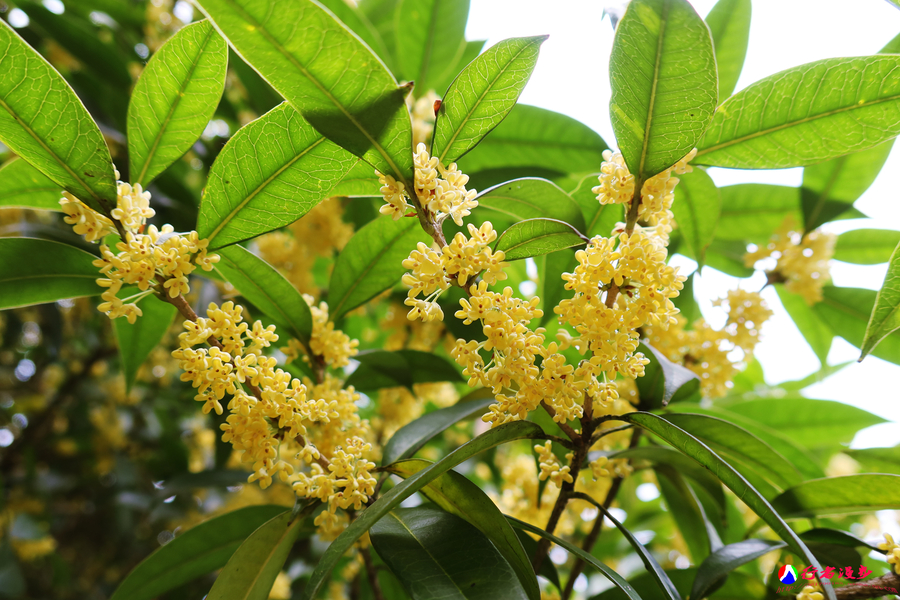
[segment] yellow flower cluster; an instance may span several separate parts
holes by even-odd
[[[538,453],[540,471],[539,480],[543,480],[550,479],[556,486],[561,488],[564,482],[573,483],[573,478],[570,472],[570,465],[563,466],[560,460],[552,451],[552,442],[548,440],[544,445],[535,445],[534,450]],[[566,456],[566,460],[570,462],[574,454],[569,452]]]
[[[189,291],[188,277],[198,265],[208,272],[219,259],[218,255],[208,255],[206,249],[208,242],[200,239],[195,231],[179,235],[171,225],[164,225],[161,230],[152,225],[143,233],[147,219],[156,214],[149,205],[150,193],[135,185],[118,182],[117,207],[111,211],[111,217],[120,224],[125,237],[115,245],[116,253],[105,244],[100,246],[101,258],[93,262],[105,277],[97,279],[97,284],[106,289],[101,295],[103,301],[97,308],[112,318],[124,317],[132,324],[142,313],[136,302],[150,293],[151,285],[159,286],[159,292],[174,298]],[[118,233],[114,221],[98,213],[70,194],[65,192],[61,202],[65,222],[73,226],[75,232],[90,241],[96,241],[109,234]],[[121,299],[117,296],[125,285],[136,285],[141,292],[127,299]]]
[[[638,328],[649,325],[664,329],[676,322],[677,310],[672,302],[682,288],[685,277],[678,275],[678,269],[666,265],[667,252],[662,238],[642,230],[636,230],[630,235],[624,232],[616,238],[595,237],[585,249],[577,252],[576,257],[579,263],[574,272],[564,274],[565,288],[575,292],[571,299],[563,299],[555,310],[561,321],[574,327],[581,338],[576,344],[582,352],[589,350],[593,353],[589,361],[596,374],[603,373],[609,379],[614,379],[617,373],[633,379],[644,375],[644,365],[649,362],[637,349],[639,341]]]
[[[796,600],[824,600],[825,597],[817,583],[812,583],[814,584],[804,586],[800,593],[796,595]]]
[[[334,324],[329,319],[327,303],[321,302],[317,307],[312,296],[306,294],[302,295],[310,308],[313,320],[313,328],[310,340],[310,348],[313,353],[323,359],[325,364],[333,368],[339,368],[349,364],[349,358],[357,354],[359,341],[351,338],[341,331],[334,328]],[[298,358],[304,349],[298,340],[290,339],[287,347],[281,348],[287,357],[289,362]],[[309,357],[304,355],[304,360],[309,362]]]
[[[726,395],[740,366],[728,358],[728,354],[736,348],[742,349],[745,363],[752,354],[758,341],[761,327],[773,314],[759,293],[737,289],[728,292],[727,298],[718,300],[714,304],[721,306],[727,305],[729,312],[725,328],[716,331],[703,319],[697,320],[689,331],[685,329],[687,322],[683,317],[677,315],[675,324],[666,329],[655,327],[645,327],[643,331],[650,344],[672,361],[683,365],[699,376],[703,395],[709,398],[721,397]]]
[[[693,150],[672,167],[648,179],[641,187],[640,204],[638,211],[638,222],[645,227],[656,227],[656,234],[666,239],[673,226],[673,216],[670,209],[674,198],[674,190],[679,180],[671,175],[690,173],[693,169],[687,164],[696,156],[697,150]],[[591,189],[601,204],[624,204],[627,212],[631,207],[635,183],[634,177],[629,171],[621,153],[607,150],[603,152],[604,161],[601,166],[601,173],[598,178],[599,185]]]
[[[895,542],[891,535],[887,534],[884,534],[886,542],[878,544],[878,548],[884,552],[885,552],[887,561],[891,566],[892,570],[897,574],[900,574],[900,545]]]
[[[465,189],[469,178],[458,169],[456,163],[445,166],[439,162],[438,157],[431,157],[424,143],[418,143],[414,158],[414,178],[415,188],[414,192],[416,201],[434,222],[439,223],[448,217],[452,218],[457,225],[462,225],[462,219],[470,214],[472,209],[479,205],[475,199],[477,191]],[[379,211],[397,220],[415,210],[414,205],[409,202],[412,198],[402,182],[397,182],[391,175],[384,175],[376,171],[382,186],[381,191],[386,202]]]
[[[430,90],[421,97],[414,99],[412,95],[407,96],[407,102],[410,109],[412,121],[413,141],[413,147],[418,147],[419,144],[424,144],[430,146],[435,120],[435,112],[434,108],[435,102],[439,99],[434,90]]]
[[[810,306],[822,300],[822,287],[831,280],[829,264],[834,252],[836,236],[816,230],[804,235],[792,217],[788,217],[773,235],[765,246],[753,249],[744,256],[745,263],[749,268],[766,259],[773,259],[777,261],[775,267],[766,271],[777,281],[784,281],[786,290],[801,295]]]
[[[262,258],[281,272],[300,293],[317,294],[318,290],[312,276],[314,265],[318,257],[331,257],[335,250],[341,250],[353,234],[353,227],[342,220],[343,210],[337,198],[329,198],[320,203],[301,218],[283,230],[270,233],[257,238],[257,247]]]
[[[463,233],[457,233],[453,240],[439,252],[420,242],[417,247],[402,264],[412,272],[403,275],[402,282],[410,287],[405,304],[412,307],[408,315],[409,320],[420,319],[424,321],[443,320],[443,313],[436,300],[455,281],[463,287],[480,274],[483,281],[492,284],[507,277],[503,270],[508,264],[503,262],[505,256],[502,251],[494,252],[489,245],[498,237],[490,222],[485,222],[479,229],[469,223],[468,228],[471,237],[467,238]],[[421,294],[425,295],[424,299],[416,298]]]

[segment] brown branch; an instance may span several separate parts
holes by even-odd
[[[576,440],[581,437],[579,433],[574,430],[571,426],[564,422],[557,422],[560,428],[572,441],[577,443]],[[551,418],[555,418],[557,413],[546,401],[542,401],[541,405]]]
[[[840,600],[854,600],[868,598],[875,598],[900,593],[900,575],[893,573],[888,574],[865,582],[856,583],[839,588],[834,588],[835,595]]]

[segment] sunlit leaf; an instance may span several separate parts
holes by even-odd
[[[900,475],[878,474],[858,474],[807,481],[786,491],[772,501],[773,507],[787,518],[801,518],[822,515],[839,515],[872,512],[879,510],[891,510],[900,508]]]
[[[828,325],[822,321],[819,317],[800,295],[788,291],[779,283],[775,287],[782,304],[794,323],[818,358],[821,364],[825,365],[828,354],[832,344],[834,334]]]
[[[632,0],[616,30],[609,67],[612,90],[610,114],[618,145],[631,172],[642,182],[670,167],[693,149],[713,117],[717,101],[716,61],[709,29],[686,0]]]
[[[837,236],[833,258],[842,261],[862,265],[880,264],[889,262],[895,250],[900,243],[900,231],[875,229],[858,229],[845,232]]]
[[[536,178],[523,178],[501,184],[484,191],[477,198],[480,206],[476,209],[480,216],[496,213],[502,218],[516,221],[541,218],[558,220],[569,224],[579,231],[584,231],[585,227],[583,218],[578,206],[564,191],[550,181]]]
[[[703,169],[695,168],[692,173],[685,174],[678,177],[680,181],[675,192],[675,200],[672,205],[672,210],[683,240],[687,244],[701,269],[705,261],[706,249],[712,242],[715,235],[722,204],[720,193],[712,179]]]
[[[445,90],[435,87],[443,74],[455,66],[466,48],[465,31],[469,10],[469,0],[400,0],[397,10],[395,36],[399,72],[404,79],[415,82],[414,94],[419,98],[432,89],[441,95]]]
[[[890,302],[894,292],[889,293],[883,303],[878,321],[873,321],[872,334],[867,337],[869,322],[874,311],[879,292],[867,289],[826,286],[823,290],[823,300],[815,305],[814,310],[825,323],[831,328],[834,333],[859,348],[871,345],[878,335],[881,341],[876,346],[867,348],[866,354],[870,353],[878,357],[896,364],[900,364],[900,332],[890,328],[890,324],[879,330],[874,329],[886,322],[882,319],[890,320],[893,313],[891,307],[897,305]],[[889,267],[887,281],[891,281],[897,269]],[[892,267],[898,260],[891,260]]]
[[[44,175],[37,169],[24,160],[14,159],[4,164],[0,169],[0,207],[14,207],[57,211],[61,210],[59,202],[62,196],[62,188]]]
[[[201,21],[182,28],[155,53],[142,72],[132,94],[128,110],[127,126],[130,172],[130,181],[144,186],[185,153],[199,137],[215,112],[224,88],[228,56],[226,43],[208,21]]]
[[[78,297],[99,295],[103,290],[94,281],[101,276],[92,263],[95,257],[87,252],[66,244],[47,240],[27,238],[0,238],[0,309],[13,308]]]
[[[720,101],[726,99],[733,93],[739,78],[745,60],[749,39],[751,15],[751,0],[719,0],[710,11],[705,20],[709,28],[714,43],[718,76]]]
[[[877,294],[872,312],[865,331],[865,335],[861,347],[860,361],[888,336],[900,329],[900,245],[899,243],[890,258],[887,272],[882,287]]]
[[[560,250],[585,245],[589,240],[573,227],[567,223],[551,219],[536,218],[520,221],[503,232],[497,240],[494,250],[504,252],[506,260],[510,261],[548,254]]]

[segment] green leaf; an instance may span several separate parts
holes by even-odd
[[[556,586],[559,590],[563,589],[556,566],[548,557],[549,553],[545,553],[538,574],[546,579]],[[538,551],[538,542],[530,536],[520,529],[516,529],[515,532],[524,549],[527,556],[536,556]]]
[[[395,31],[395,43],[400,76],[408,81],[415,81],[414,93],[418,98],[433,89],[440,94],[445,90],[436,88],[436,83],[442,79],[442,75],[454,67],[466,48],[465,31],[469,10],[469,0],[401,0],[397,9]]]
[[[31,164],[58,185],[67,190],[96,210],[110,210],[116,205],[117,191],[110,154],[102,134],[81,102],[63,78],[3,21],[0,25],[0,71],[4,74],[0,82],[0,138],[12,151]]]
[[[565,282],[560,276],[565,272],[572,272],[578,263],[573,251],[565,250],[536,258],[539,276],[538,283],[539,284],[538,295],[541,299],[544,314],[540,321],[541,326],[553,320],[558,316],[553,312],[553,307],[557,306],[562,299],[568,296],[569,292],[564,288]]]
[[[343,0],[318,0],[319,3],[329,10],[349,29],[362,39],[377,55],[385,64],[389,66],[390,51],[379,33],[366,15],[361,12],[358,7]]]
[[[324,136],[368,162],[380,171],[412,186],[411,120],[405,102],[407,90],[399,87],[383,63],[353,34],[328,11],[312,0],[299,0],[286,4],[273,0],[201,0],[198,4],[240,55],[252,66]],[[303,29],[316,35],[297,35],[298,23],[303,23]]]
[[[538,218],[524,220],[514,224],[503,232],[498,239],[495,245],[494,251],[504,251],[505,259],[509,261],[548,254],[564,249],[585,245],[589,240],[576,229],[567,223],[553,219]]]
[[[363,197],[374,197],[383,198],[380,191],[381,185],[378,178],[375,174],[374,169],[367,163],[358,159],[356,163],[330,192],[330,196]]]
[[[801,534],[801,538],[805,541],[849,547],[865,547],[874,550],[879,551],[877,545],[871,544],[846,531],[824,528],[816,528],[805,531]]]
[[[772,501],[773,507],[787,518],[803,518],[822,515],[843,515],[896,509],[900,507],[900,475],[878,474],[856,474],[808,481],[787,490]]]
[[[774,169],[808,165],[872,147],[900,133],[900,81],[891,75],[900,65],[900,56],[883,55],[866,57],[826,59],[786,70],[756,82],[725,101],[718,109],[709,129],[700,141],[696,163],[735,168]]]
[[[796,394],[789,394],[783,397],[749,400],[729,405],[727,410],[755,421],[775,431],[787,432],[793,442],[807,448],[827,448],[838,444],[849,443],[858,431],[867,427],[886,422],[885,420],[864,410],[836,401],[809,399]]]
[[[406,270],[401,263],[420,242],[429,244],[432,239],[421,229],[418,220],[402,218],[395,221],[385,216],[374,220],[355,233],[336,260],[329,287],[328,298],[331,320],[335,321],[348,312],[398,283]]]
[[[760,539],[749,539],[722,547],[710,554],[698,567],[690,595],[691,598],[705,598],[715,589],[720,587],[726,577],[737,568],[775,550],[785,547],[786,543],[777,541]]]
[[[433,411],[422,416],[398,429],[384,447],[382,459],[382,465],[388,465],[404,458],[411,457],[429,441],[450,427],[459,422],[470,418],[483,412],[491,404],[495,402],[495,397],[488,389],[474,391],[463,398],[453,406]]]
[[[876,302],[880,293],[873,290],[854,288],[840,288],[826,285],[823,291],[823,300],[812,307],[822,320],[830,326],[833,332],[855,346],[862,348],[864,344],[869,346],[876,335],[882,335],[881,340],[875,348],[867,348],[866,354],[871,353],[875,356],[896,364],[900,364],[900,332],[888,329],[884,332],[876,332],[874,324],[868,337],[870,316],[874,313]],[[880,320],[890,314],[890,308],[881,308]],[[888,279],[897,270],[889,266]],[[890,307],[890,295],[881,305]],[[894,258],[891,265],[898,261]]]
[[[661,494],[689,550],[692,563],[695,564],[723,545],[717,531],[707,516],[702,504],[694,491],[678,471],[669,467],[656,468],[656,477]]]
[[[900,243],[900,231],[872,229],[857,229],[838,235],[833,258],[845,262],[868,265],[885,263],[889,262],[896,248]]]
[[[632,533],[619,522],[602,504],[591,499],[591,503],[603,514],[605,518],[610,520],[613,524],[622,534],[638,555],[643,563],[645,568],[656,581],[658,588],[663,592],[665,597],[674,600],[680,600],[681,597],[674,585],[652,554],[648,551],[646,547],[637,540]],[[577,497],[584,500],[591,498],[589,495],[584,494]]]
[[[480,171],[513,168],[521,170],[523,176],[534,173],[535,169],[547,169],[559,174],[593,172],[598,170],[603,160],[602,152],[609,147],[598,134],[582,123],[566,115],[530,105],[516,104],[505,119],[486,137],[466,155],[462,163],[466,172],[472,174]],[[592,186],[598,184],[595,176]]]
[[[666,415],[666,419],[671,423],[694,436],[706,444],[724,459],[731,459],[745,466],[738,468],[746,478],[748,468],[762,477],[769,483],[779,488],[784,489],[803,480],[798,470],[786,459],[767,444],[743,428],[720,418],[699,414],[683,413]]]
[[[617,142],[631,173],[642,182],[670,167],[690,152],[697,144],[713,117],[717,101],[716,61],[709,29],[686,0],[632,0],[617,28],[612,49],[609,68],[612,91],[610,114]]]
[[[200,206],[197,229],[200,237],[209,239],[211,248],[218,248],[248,239],[290,224],[300,218],[325,198],[358,161],[353,156],[319,134],[288,103],[284,103],[239,130],[225,145],[210,170],[208,183]]]
[[[450,600],[485,600],[502,597],[517,600],[528,598],[511,567],[486,537],[477,529],[458,516],[434,508],[418,507],[396,509],[388,514],[372,527],[370,534],[375,549],[414,600],[429,600],[440,597]]]
[[[60,211],[59,201],[62,197],[62,191],[61,187],[46,177],[37,169],[24,160],[18,159],[13,159],[4,164],[0,169],[0,207],[16,207],[43,210]]]
[[[740,572],[734,572],[720,589],[714,592],[709,596],[709,600],[745,600],[766,598],[768,593],[766,586],[758,577],[753,577]],[[686,596],[691,590],[691,586],[697,571],[696,567],[686,569],[673,569],[666,572],[681,593]],[[630,581],[642,598],[653,598],[656,591],[655,580],[648,574],[641,574]],[[625,600],[626,598],[619,590],[611,589],[590,598],[590,600]]]
[[[345,380],[344,387],[352,385],[358,390],[366,392],[386,388],[403,386],[408,388],[417,383],[444,382],[460,382],[464,381],[454,364],[444,358],[428,352],[404,349],[396,351],[372,350],[361,352],[352,358],[360,363],[356,370]]]
[[[586,227],[581,212],[570,196],[552,182],[537,178],[523,178],[504,183],[485,190],[477,197],[479,216],[493,212],[505,219],[517,221],[540,218],[559,220],[569,224],[579,231],[584,231]]]
[[[476,528],[490,540],[499,552],[503,559],[511,568],[518,581],[524,589],[521,595],[536,600],[540,599],[540,592],[535,574],[528,556],[514,530],[494,503],[479,487],[457,472],[449,470],[421,489],[420,493],[449,513],[463,519]],[[430,466],[431,462],[418,459],[411,459],[395,463],[388,467],[388,471],[405,479]]]
[[[722,205],[720,193],[710,176],[703,169],[695,168],[693,172],[679,176],[680,183],[676,189],[676,197],[672,209],[683,240],[687,244],[701,269],[705,261],[706,248],[713,242]]]
[[[827,356],[831,347],[834,335],[828,325],[822,321],[807,303],[803,297],[786,290],[782,284],[775,285],[780,300],[785,309],[819,360],[822,365],[826,365]]]
[[[241,246],[234,245],[217,251],[221,259],[216,267],[222,274],[241,294],[261,311],[274,320],[282,335],[288,334],[304,343],[308,343],[312,330],[312,316],[308,305],[300,293],[276,270],[266,262]]]
[[[616,590],[621,590],[629,600],[641,600],[641,598],[630,584],[613,570],[593,556],[572,543],[557,537],[537,527],[513,517],[507,516],[511,524],[518,529],[543,537],[558,545],[588,564],[599,570],[604,577],[616,586]]]
[[[92,263],[95,257],[87,252],[66,244],[47,240],[27,238],[0,238],[0,309],[14,308],[72,298],[99,295],[103,290],[94,282],[100,275],[98,269]],[[26,262],[22,257],[29,257]]]
[[[718,76],[718,97],[722,99],[731,96],[736,86],[745,60],[749,39],[751,16],[751,0],[719,0],[710,11],[705,20],[709,28],[714,43]],[[692,594],[692,597],[701,598]]]
[[[744,259],[747,249],[745,243],[735,240],[714,240],[707,249],[706,262],[707,266],[711,267],[734,277],[746,278],[753,275],[754,269],[745,265]]]
[[[661,467],[665,469],[669,468],[691,479],[711,498],[720,506],[724,506],[725,498],[721,483],[712,473],[700,466],[693,460],[676,450],[665,446],[639,446],[639,447],[622,450],[609,455],[610,460],[620,458],[647,461],[657,469]]]
[[[807,563],[821,571],[821,567],[817,560],[798,536],[783,520],[764,497],[738,472],[708,447],[693,436],[659,416],[644,412],[636,412],[621,416],[621,420],[632,423],[652,432],[705,467],[712,470],[722,482],[738,496],[750,509],[767,523],[778,536],[784,540],[793,551],[805,558]],[[829,586],[823,586],[827,600],[836,600],[833,589]]]
[[[716,231],[716,240],[748,240],[760,243],[767,242],[771,234],[782,224],[786,217],[794,217],[799,224],[800,218],[800,190],[795,187],[765,184],[756,184],[751,183],[726,186],[720,188],[722,211]]]
[[[686,329],[690,329],[693,323],[702,317],[702,315],[694,293],[694,282],[698,274],[694,271],[684,283],[684,287],[680,292],[678,296],[672,299],[673,303],[680,313],[687,320]]]
[[[213,116],[224,89],[228,58],[227,45],[209,22],[204,20],[183,27],[156,52],[147,64],[134,88],[128,108],[127,125],[130,180],[145,187],[158,175],[191,148]]]
[[[802,188],[802,211],[806,231],[810,231],[842,215],[851,208],[853,203],[870,187],[881,170],[893,146],[892,139],[865,150],[809,166],[804,168]]]
[[[302,528],[305,511],[300,513],[296,518],[289,511],[271,519],[253,532],[236,550],[218,576],[207,597],[208,600],[267,600],[271,589],[286,560],[289,553]]]
[[[193,527],[158,549],[132,570],[116,590],[110,600],[151,600],[194,579],[223,567],[244,540],[267,521],[286,511],[285,507],[272,505],[259,505],[242,508],[208,520]]]
[[[537,36],[525,38],[512,38],[498,43],[479,56],[460,73],[445,94],[436,119],[431,155],[438,157],[442,164],[447,165],[456,161],[475,146],[507,116],[526,84],[537,61],[540,46],[548,36]]]
[[[669,360],[664,355],[649,344],[641,343],[640,348],[645,357],[651,362],[645,366],[645,376],[635,380],[638,388],[642,406],[652,409],[664,407],[670,403],[685,399],[697,393],[700,384],[699,377],[688,369]]]
[[[404,500],[443,473],[482,451],[513,440],[522,439],[541,439],[544,435],[540,427],[531,422],[520,421],[502,425],[489,430],[458,448],[436,463],[410,477],[392,488],[364,510],[357,517],[327,549],[316,567],[303,591],[302,600],[311,600],[316,597],[337,562],[352,545],[381,518],[395,508]]]
[[[900,474],[900,446],[893,446],[895,447],[883,448],[849,449],[843,452],[859,463],[864,471],[883,473]]]
[[[121,318],[113,320],[113,325],[119,350],[121,366],[125,378],[126,390],[130,390],[141,366],[155,347],[159,344],[171,325],[177,312],[175,306],[165,301],[152,297],[144,299],[140,306],[142,314],[133,325]]]

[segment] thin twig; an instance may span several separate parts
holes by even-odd
[[[377,577],[377,570],[374,565],[371,555],[368,548],[361,548],[360,552],[364,560],[366,571],[370,586],[372,589],[375,600],[384,600],[384,598]]]
[[[560,428],[574,443],[581,435],[565,422],[557,422]],[[541,405],[551,418],[555,418],[557,413],[546,401],[542,401]]]

